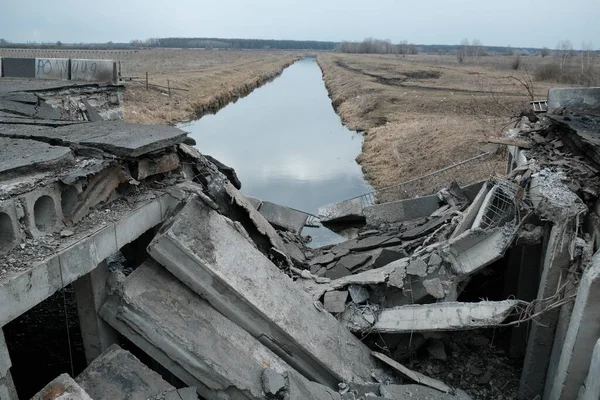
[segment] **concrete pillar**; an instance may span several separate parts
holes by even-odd
[[[10,368],[12,364],[10,358],[5,340],[2,329],[0,327],[0,400],[18,400],[18,398],[10,372]]]
[[[543,393],[548,366],[552,350],[559,313],[559,308],[542,314],[533,322],[529,334],[519,389],[519,399],[530,399]],[[545,299],[555,294],[560,282],[564,282],[567,268],[571,262],[568,247],[570,243],[570,237],[569,232],[564,225],[555,224],[551,230],[545,246],[546,250],[544,257],[537,299]],[[536,308],[536,312],[541,311]]]
[[[596,343],[592,356],[592,361],[591,361],[589,370],[581,398],[581,400],[598,400],[600,397],[600,338]]]
[[[584,383],[589,370],[595,345],[600,337],[600,254],[596,254],[592,259],[591,264],[584,273],[580,282],[568,329],[554,379],[546,385],[551,389],[545,391],[543,400],[576,399],[580,389]]]
[[[118,333],[99,316],[98,311],[108,297],[106,282],[108,274],[108,266],[105,260],[89,273],[81,277],[74,282],[75,295],[77,305],[81,331],[87,364],[89,364],[112,344],[118,344],[119,338]]]

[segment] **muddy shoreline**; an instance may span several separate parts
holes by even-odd
[[[277,78],[286,68],[301,58],[299,53],[275,53],[263,59],[248,59],[201,70],[186,70],[157,73],[150,82],[165,85],[167,78],[174,89],[169,96],[165,89],[154,89],[146,90],[143,84],[135,83],[128,84],[124,97],[125,121],[152,124],[167,124],[174,125],[178,123],[198,119],[207,114],[213,114],[229,104],[248,95],[254,90]]]
[[[203,103],[198,103],[194,105],[194,113],[189,120],[198,119],[209,114],[214,114],[229,104],[234,103],[238,100],[249,95],[255,90],[279,77],[285,69],[300,59],[302,57],[298,57],[285,63],[277,70],[263,75],[249,82],[244,83],[237,87],[231,92],[218,94],[211,102],[205,104]],[[187,122],[185,121],[176,121],[179,122]]]

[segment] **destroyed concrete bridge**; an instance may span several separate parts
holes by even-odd
[[[600,281],[598,188],[600,108],[588,99],[599,99],[598,89],[550,91],[547,114],[522,119],[510,133],[508,173],[462,188],[451,182],[436,195],[381,204],[353,239],[317,249],[306,248],[300,232],[307,219],[276,205],[244,196],[234,170],[199,152],[183,131],[173,127],[121,123],[123,87],[118,85],[70,84],[10,80],[0,93],[0,322],[0,399],[7,399],[255,399],[440,399],[497,398],[501,387],[507,398],[596,399],[600,396],[600,317],[597,294]],[[12,325],[57,294],[66,318],[70,307],[76,310],[77,328],[66,330],[72,370],[55,371],[54,380],[28,385],[16,375],[19,350]],[[73,367],[74,330],[81,339],[85,365],[77,373]],[[506,343],[490,342],[496,331]],[[523,366],[507,368],[511,357]],[[67,299],[70,287],[75,301]]]

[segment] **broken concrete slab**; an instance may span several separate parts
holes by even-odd
[[[577,295],[555,374],[551,382],[547,382],[544,392],[545,398],[553,400],[576,398],[580,388],[584,383],[588,374],[594,348],[600,335],[600,309],[598,305],[600,301],[600,253],[596,253],[592,259],[588,269],[584,272],[577,290]]]
[[[33,131],[24,128],[20,130],[7,133],[0,132],[0,136],[10,135],[14,137],[32,139],[66,145],[75,144],[97,148],[118,156],[133,158],[183,142],[187,133],[175,127],[158,125],[147,125],[114,121],[100,121],[59,127]]]
[[[376,352],[372,352],[373,356],[386,364],[403,375],[413,380],[418,383],[422,384],[437,390],[443,393],[454,393],[454,390],[449,386],[440,381],[426,376],[418,372],[410,370],[401,364],[397,362],[383,354]]]
[[[382,396],[387,399],[399,399],[432,400],[471,400],[471,398],[468,394],[461,390],[456,390],[456,394],[445,393],[427,386],[415,384],[409,384],[405,385],[381,385],[380,390]]]
[[[320,207],[318,211],[319,217],[322,223],[360,222],[365,220],[361,198],[355,198]]]
[[[56,120],[60,119],[60,113],[47,104],[43,102],[39,105],[29,104],[11,101],[0,98],[0,111],[17,116],[24,116],[24,117],[45,119]]]
[[[247,195],[244,195],[251,205],[257,210],[259,210],[259,209],[262,204],[262,200],[258,198]]]
[[[257,209],[253,207],[251,203],[247,200],[245,196],[230,183],[225,183],[224,187],[226,196],[229,198],[229,203],[234,204],[242,208],[251,222],[253,226],[252,226],[257,232],[268,240],[270,246],[284,253],[287,253],[287,247],[277,232],[273,227]],[[304,256],[300,259],[293,258],[297,261],[304,262]],[[259,244],[255,239],[255,244],[260,248]],[[227,214],[229,215],[236,214],[232,212]],[[251,227],[246,227],[248,232]],[[221,203],[218,204],[222,207]]]
[[[44,388],[31,398],[31,400],[52,400],[56,399],[65,400],[100,400],[100,398],[93,398],[75,381],[66,373],[59,376],[48,384]]]
[[[260,377],[265,364],[283,373],[288,367],[275,355],[244,330],[226,318],[164,268],[153,261],[148,260],[126,278],[122,290],[122,295],[111,297],[101,309],[101,315],[107,322],[185,383],[198,388],[198,393],[207,398],[216,398],[219,393],[246,398],[259,398],[262,391]]]
[[[232,222],[212,209],[196,198],[192,198],[186,205],[160,232],[147,248],[150,255],[196,292],[204,297],[217,309],[279,355],[287,362],[310,379],[329,385],[334,385],[343,380],[369,380],[373,365],[366,346],[348,332],[339,329],[339,324],[330,314],[319,312],[314,306],[311,297],[262,254],[237,231]],[[339,353],[340,343],[346,350]]]
[[[485,327],[491,327],[502,323],[514,310],[520,302],[515,299],[495,302],[485,301],[474,303],[449,302],[429,304],[413,304],[387,309],[378,310],[375,316],[375,323],[369,328],[369,332],[394,333],[405,333],[414,332],[475,329]],[[362,322],[354,324],[350,321],[349,329],[356,330],[352,326],[361,326]],[[356,314],[353,318],[364,319],[362,315]]]
[[[242,185],[234,169],[224,164],[218,160],[211,156],[205,154],[204,157],[209,161],[213,163],[221,173],[225,175],[235,188],[239,190],[241,189]]]
[[[156,159],[145,158],[138,161],[137,165],[133,173],[134,178],[138,180],[142,180],[150,176],[170,172],[176,169],[180,166],[180,160],[176,153],[168,153]]]
[[[154,397],[147,399],[150,400],[198,400],[197,390],[193,387],[185,387],[187,388],[176,389],[162,393]]]
[[[492,185],[486,182],[487,183],[483,184],[480,190],[468,208],[464,211],[463,216],[461,220],[450,237],[453,238],[463,233],[472,227],[476,217],[483,204],[484,201]]]
[[[76,379],[77,383],[95,400],[145,400],[158,394],[175,389],[170,384],[163,380],[159,374],[151,370],[143,364],[132,354],[116,345],[112,345],[101,355],[92,362]]]
[[[0,176],[5,176],[28,171],[39,171],[71,164],[75,161],[71,150],[67,147],[55,146],[31,140],[4,138],[0,137]]]
[[[301,232],[308,218],[308,214],[283,206],[266,201],[264,201],[258,211],[273,225],[282,229],[297,233]]]
[[[327,265],[327,270],[324,274],[325,277],[334,280],[340,279],[348,276],[352,274],[352,272],[348,268],[343,265],[339,263],[330,263],[331,266]]]
[[[33,105],[37,104],[39,99],[34,93],[22,92],[13,92],[2,95],[2,99],[12,101],[28,104],[33,104]]]
[[[121,292],[110,297],[101,310],[101,315],[110,324],[186,384],[197,387],[198,394],[209,399],[231,398],[236,399],[263,399],[263,369],[267,366],[288,379],[304,386],[313,385],[247,332],[224,316],[165,269],[149,259],[125,279]]]
[[[408,263],[408,259],[402,259],[393,262],[383,267],[344,277],[330,282],[326,284],[318,284],[314,282],[305,281],[303,289],[312,295],[313,299],[318,300],[323,296],[325,292],[332,290],[340,289],[352,284],[361,285],[367,285],[385,283],[394,271],[399,270],[405,270]]]
[[[363,211],[368,225],[378,225],[382,223],[387,223],[407,221],[429,216],[438,209],[440,205],[440,201],[437,195],[432,195],[413,199],[409,199],[373,205],[368,207],[365,207]]]
[[[100,228],[96,227],[88,231],[84,231],[85,236],[77,235],[64,240],[63,245],[56,250],[55,254],[26,268],[2,275],[0,281],[0,326],[3,326],[41,302],[63,287],[95,269],[104,260],[117,252],[125,245],[131,242],[150,229],[160,224],[172,211],[179,203],[178,196],[167,193],[158,193],[156,198],[141,203],[121,215],[119,220],[111,222]]]
[[[346,268],[350,271],[354,271],[364,265],[370,260],[372,259],[372,255],[367,253],[361,253],[357,254],[350,254],[343,257],[337,263],[336,267],[340,266]]]
[[[427,222],[412,229],[406,231],[401,234],[401,239],[407,240],[411,240],[434,232],[444,224],[450,221],[455,217],[455,213],[451,212],[448,212],[442,216],[436,217],[431,217]]]
[[[501,227],[486,230],[478,229],[470,229],[444,243],[441,249],[444,258],[449,261],[455,273],[459,275],[469,275],[474,273],[484,267],[501,258],[512,242],[517,232],[517,226],[511,223],[508,223]]]
[[[335,260],[336,256],[332,253],[324,253],[312,259],[309,264],[312,265],[320,264],[323,265],[328,264]]]
[[[550,115],[557,110],[565,108],[570,110],[579,111],[600,110],[600,88],[596,87],[589,88],[550,88],[548,91],[547,102],[548,108],[547,110]]]

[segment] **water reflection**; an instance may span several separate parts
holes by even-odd
[[[201,152],[209,154],[235,169],[242,183],[242,192],[266,200],[316,214],[319,206],[352,197],[371,190],[370,186],[364,181],[361,170],[355,159],[361,150],[362,136],[344,127],[333,109],[321,76],[321,71],[314,58],[304,58],[286,69],[281,76],[274,81],[256,90],[250,95],[226,107],[217,113],[180,126],[197,141],[197,147]],[[342,240],[336,234],[324,228],[305,230],[313,239],[313,246],[318,246]]]

